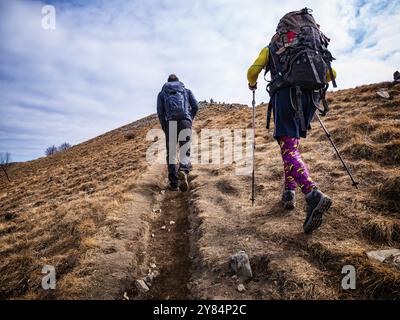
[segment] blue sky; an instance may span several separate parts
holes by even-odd
[[[263,47],[267,45],[281,16],[287,12],[307,6],[314,9],[314,15],[326,35],[332,39],[330,48],[337,60],[334,65],[338,73],[339,88],[346,88],[368,83],[391,80],[394,71],[400,68],[399,34],[400,16],[400,1],[331,0],[317,1],[281,0],[278,7],[276,1],[264,0],[173,0],[167,1],[151,0],[57,1],[38,1],[0,0],[0,152],[11,152],[13,161],[24,161],[42,156],[46,147],[67,142],[76,144],[155,112],[156,95],[170,73],[176,73],[200,100],[212,98],[217,101],[249,103],[250,95],[247,89],[246,75],[247,69]],[[41,8],[46,4],[53,4],[56,9],[56,30],[43,30]],[[258,101],[268,101],[261,76],[259,82]]]

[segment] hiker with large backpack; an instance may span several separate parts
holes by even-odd
[[[191,168],[190,157],[190,150],[192,123],[198,111],[198,104],[193,94],[190,90],[185,88],[184,84],[180,82],[177,76],[173,74],[169,76],[168,81],[163,87],[161,91],[158,95],[157,104],[157,112],[160,123],[166,137],[167,161],[168,169],[169,189],[172,191],[177,191],[180,189],[183,193],[189,190],[188,175]],[[176,155],[178,142],[180,151],[179,165],[177,165]]]
[[[282,197],[283,206],[287,209],[294,209],[296,203],[295,192],[298,186],[306,197],[307,209],[307,215],[303,227],[305,232],[309,233],[321,226],[323,215],[330,209],[332,202],[330,198],[320,191],[310,175],[306,165],[303,161],[299,150],[300,144],[300,138],[305,138],[316,110],[326,113],[328,108],[325,98],[325,94],[331,80],[336,88],[335,78],[336,74],[330,65],[334,59],[327,48],[330,40],[320,31],[319,25],[315,22],[310,9],[306,8],[302,10],[288,13],[280,20],[276,32],[268,46],[262,50],[259,56],[249,69],[247,76],[250,90],[254,92],[257,88],[257,80],[261,71],[265,68],[265,74],[271,71],[271,80],[266,89],[271,97],[267,114],[267,129],[273,112],[275,129],[274,136],[280,146],[284,168],[284,189]],[[324,102],[324,111],[319,108],[321,99]]]

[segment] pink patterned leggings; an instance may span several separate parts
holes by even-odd
[[[307,194],[317,187],[316,185],[310,177],[306,164],[302,161],[301,156],[299,150],[300,143],[300,139],[284,136],[279,139],[279,143],[281,150],[282,157],[284,165],[285,179],[285,188],[291,190],[296,190],[296,187],[299,186],[304,194]]]

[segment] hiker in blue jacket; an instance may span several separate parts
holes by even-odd
[[[173,191],[177,191],[180,189],[183,193],[189,190],[188,175],[191,168],[190,157],[190,150],[192,123],[198,111],[198,103],[190,90],[185,88],[184,84],[180,82],[177,76],[173,74],[169,76],[168,81],[163,87],[161,91],[158,95],[157,104],[157,113],[162,128],[166,136],[167,161],[168,169],[169,189]],[[179,165],[177,165],[176,155],[178,141],[180,153]]]

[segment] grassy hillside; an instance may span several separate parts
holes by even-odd
[[[312,175],[322,190],[332,197],[334,204],[324,226],[309,237],[302,233],[305,203],[299,193],[297,210],[285,212],[280,205],[283,169],[277,144],[265,127],[266,105],[257,106],[257,201],[254,209],[250,202],[250,178],[235,175],[235,166],[213,165],[196,165],[192,173],[191,191],[184,195],[165,191],[166,177],[165,166],[146,162],[146,132],[159,126],[154,115],[49,157],[12,165],[9,170],[10,183],[0,174],[0,299],[122,299],[125,292],[131,299],[161,298],[281,299],[400,298],[400,272],[393,266],[368,260],[365,251],[400,247],[400,84],[381,83],[330,93],[331,111],[324,121],[360,184],[359,191],[353,188],[337,157],[316,120],[309,136],[302,144],[302,152]],[[239,105],[208,105],[201,109],[194,128],[199,132],[203,128],[248,128],[251,124],[251,108]],[[238,280],[230,275],[227,262],[230,255],[244,249],[249,254],[255,277],[241,294],[237,290]],[[357,291],[341,290],[341,268],[348,263],[354,265],[358,273]],[[43,265],[54,265],[57,272],[57,290],[44,291],[41,287]],[[138,293],[133,281],[149,273],[149,268],[157,269],[158,276],[147,293]],[[375,92],[385,87],[391,95],[391,99],[380,98]]]

